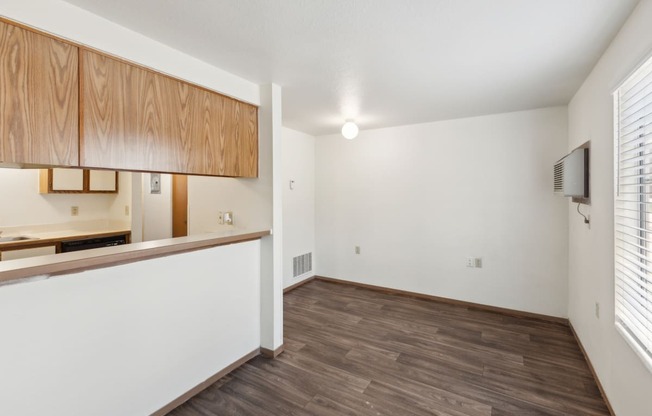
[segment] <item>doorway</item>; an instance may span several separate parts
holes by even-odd
[[[188,235],[188,202],[187,179],[187,175],[172,175],[172,215],[173,221],[172,225],[173,237],[182,237]]]

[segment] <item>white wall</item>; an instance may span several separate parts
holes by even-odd
[[[119,172],[118,177],[118,194],[112,202],[110,209],[110,219],[114,221],[121,221],[129,223],[131,222],[132,203],[132,172]],[[125,207],[128,207],[128,213],[125,213]]]
[[[552,165],[567,151],[567,107],[558,107],[366,131],[350,142],[339,135],[318,137],[316,147],[316,231],[319,275],[513,309],[562,317],[567,316],[567,201],[552,194]],[[482,257],[484,264],[481,269],[465,268],[466,256]],[[361,246],[361,255],[354,254],[354,246]]]
[[[224,178],[218,177],[188,176],[188,231],[189,235],[201,234],[227,228],[252,228],[260,219],[257,205],[248,203],[246,195],[255,196],[253,192],[245,192],[248,184],[253,182],[248,179]],[[234,216],[234,226],[219,225],[218,220],[218,213],[230,210]],[[267,219],[268,227],[271,228],[271,220]]]
[[[143,200],[142,212],[143,241],[150,241],[168,238],[172,238],[172,178],[170,174],[161,174],[160,177],[161,192],[157,194],[150,193],[150,188],[151,173],[143,173],[142,176],[142,202]]]
[[[290,286],[314,275],[315,266],[317,258],[315,251],[315,137],[287,128],[283,128],[283,233],[283,279],[284,287]],[[293,257],[313,252],[313,270],[293,279]],[[295,182],[292,190],[289,185],[291,180]]]
[[[11,227],[29,225],[54,224],[76,221],[105,220],[111,219],[111,206],[117,198],[116,194],[39,194],[39,169],[18,169],[0,168],[0,192],[2,203],[0,203],[0,230],[4,227]],[[79,216],[71,216],[71,206],[79,206]],[[125,198],[131,198],[128,193],[121,196]]]
[[[222,230],[238,228],[238,229],[271,228],[271,219],[267,211],[271,208],[261,197],[259,192],[260,182],[256,179],[228,178],[222,177],[188,176],[188,235],[193,235]],[[233,226],[218,224],[218,213],[227,211],[233,212],[234,220]]]
[[[269,172],[261,172],[258,179],[234,178],[224,178],[193,176],[188,176],[188,231],[190,235],[199,234],[226,228],[218,224],[218,212],[231,211],[234,216],[234,228],[249,229],[259,228],[272,229],[271,206],[271,171]],[[260,154],[261,158],[271,157],[271,152],[267,154]]]
[[[260,241],[253,241],[37,281],[0,287],[0,327],[3,331],[0,346],[0,414],[30,416],[108,415],[148,415],[260,346],[260,307],[259,303]]]
[[[644,0],[640,3],[569,105],[569,150],[591,139],[591,206],[583,209],[591,215],[591,229],[587,228],[575,211],[574,204],[568,207],[570,221],[569,302],[569,317],[587,351],[616,414],[620,416],[635,416],[651,414],[649,396],[652,391],[652,376],[615,328],[614,289],[613,171],[613,109],[611,93],[652,51],[652,2]],[[595,318],[595,302],[600,304],[600,318]]]

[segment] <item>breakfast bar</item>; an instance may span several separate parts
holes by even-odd
[[[255,240],[270,234],[270,230],[257,230],[232,229],[191,236],[100,248],[90,251],[63,253],[13,260],[9,262],[0,262],[0,284],[14,283],[19,279],[37,276],[41,278],[59,274],[69,273],[131,262],[224,245]]]

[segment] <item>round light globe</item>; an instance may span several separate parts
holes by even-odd
[[[359,130],[358,126],[352,121],[347,121],[343,126],[341,132],[342,134],[345,138],[350,140],[355,138],[358,134]]]

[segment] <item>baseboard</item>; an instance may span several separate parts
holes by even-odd
[[[541,314],[481,304],[459,300],[414,292],[361,283],[344,280],[321,276],[315,276],[315,279],[327,282],[355,286],[391,294],[411,297],[421,299],[456,305],[478,310],[488,311],[521,318],[537,319],[538,320],[560,324],[568,326],[569,322],[568,319]]]
[[[610,403],[603,387],[600,381],[589,357],[587,353],[570,320],[569,321],[569,326],[575,338],[586,361],[596,383],[598,387],[604,401],[611,415],[611,416],[615,416],[615,413]]]
[[[177,407],[184,403],[226,375],[261,353],[260,349],[255,349],[255,350],[247,354],[225,368],[217,372],[217,373],[171,402],[155,412],[150,416],[163,416],[167,414]]]
[[[283,344],[274,350],[272,350],[261,347],[260,350],[261,355],[262,355],[267,358],[274,358],[276,357],[284,351],[284,344]]]
[[[289,292],[315,279],[315,276],[312,276],[294,284],[284,289],[283,292],[284,294]]]

